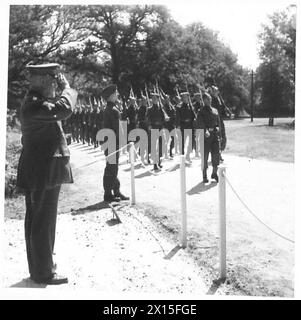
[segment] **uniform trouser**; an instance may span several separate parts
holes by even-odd
[[[158,154],[158,161],[154,161],[154,164],[160,164],[161,162],[160,158],[162,157],[162,145],[163,143],[161,134],[157,139],[152,140],[151,130],[150,130],[148,138],[149,139],[149,143],[148,148],[149,146],[149,153],[154,152],[156,153],[156,157]],[[156,129],[160,131],[162,130],[162,127],[158,127],[158,128],[155,127],[151,129]],[[154,154],[153,156],[155,156]],[[155,160],[154,158],[153,160]]]
[[[80,129],[80,138],[83,143],[85,143],[85,140],[86,130],[85,126],[81,126]]]
[[[185,133],[184,129],[189,130],[187,129],[191,130],[191,135],[187,135],[188,140],[189,138],[189,143],[191,146],[191,148],[195,148],[194,139],[195,141],[194,135],[195,137],[194,130],[192,128],[192,126],[188,128],[182,127],[180,128],[181,132],[182,154],[183,156],[185,153],[185,149],[186,137],[184,133]],[[188,149],[189,151],[189,148]]]
[[[173,136],[171,136],[169,147],[169,152],[171,156],[172,154],[172,149],[174,149],[175,145],[175,137]],[[167,128],[169,132],[169,133],[176,128],[172,126],[168,126]]]
[[[25,234],[27,257],[30,276],[36,280],[41,280],[49,278],[52,274],[54,270],[53,258],[52,258],[55,240],[55,234],[57,215],[57,210],[60,188],[62,186],[58,186],[51,189],[41,189],[33,191],[27,191],[25,197],[26,204],[25,227]]]
[[[96,144],[96,136],[98,131],[97,127],[93,127],[92,129],[91,140],[91,144],[92,142],[95,146]]]
[[[217,167],[219,164],[220,157],[219,156],[219,138],[217,133],[215,132],[211,132],[209,137],[207,139],[205,136],[204,145],[204,169],[205,171],[208,167],[208,161],[209,153],[211,153],[211,159],[212,165],[213,167]]]
[[[91,127],[88,125],[87,124],[86,131],[86,140],[88,143],[89,145],[91,141],[92,131]]]
[[[105,171],[104,169],[103,184],[105,194],[111,194],[113,190],[113,194],[118,194],[120,191],[120,183],[118,177],[118,169],[119,155],[117,152],[116,157],[116,163],[114,164],[107,161],[106,164]]]

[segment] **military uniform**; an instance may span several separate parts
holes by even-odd
[[[227,140],[226,135],[224,122],[223,120],[225,116],[225,110],[223,107],[221,100],[213,95],[212,98],[212,108],[213,106],[216,110],[217,109],[220,119],[220,148],[222,152],[225,149]]]
[[[25,224],[25,235],[27,255],[29,270],[32,279],[39,282],[49,281],[54,273],[54,266],[52,257],[55,239],[55,234],[58,200],[61,184],[73,182],[71,168],[69,163],[70,153],[68,149],[65,136],[62,128],[61,121],[69,117],[71,114],[76,102],[77,94],[75,90],[68,88],[63,90],[61,96],[55,101],[46,99],[38,92],[31,90],[26,96],[20,112],[20,116],[22,136],[22,150],[18,165],[17,186],[23,190],[25,194],[26,207]]]
[[[124,196],[120,191],[120,182],[118,178],[118,171],[119,155],[117,151],[115,163],[110,163],[108,157],[106,161],[106,166],[104,172],[103,180],[104,194],[104,201],[124,200],[128,200],[129,198]],[[114,131],[116,138],[116,150],[120,149],[119,148],[119,124],[121,117],[121,113],[117,105],[109,100],[103,114],[103,127],[106,129],[110,129]],[[110,85],[103,90],[102,95],[104,99],[108,99],[117,89],[116,85]],[[108,156],[108,150],[105,150],[105,155]]]
[[[189,129],[193,130],[194,125],[193,125],[195,117],[195,115],[192,109],[188,104],[183,102],[179,108],[177,108],[177,126],[180,127],[182,138],[182,153],[184,156],[185,152],[185,133],[184,129]],[[193,134],[191,137],[193,141]]]
[[[151,129],[156,129],[160,130],[163,129],[165,119],[163,109],[156,104],[153,104],[147,111],[147,120],[149,124],[150,130],[151,133]],[[162,138],[160,135],[159,140],[159,147],[158,145],[159,151],[159,158],[158,165],[161,166],[161,162],[160,159],[162,155]],[[154,164],[154,169],[158,169],[156,164]],[[151,134],[149,134],[149,140],[151,140]],[[149,141],[149,145],[150,145],[152,141]]]
[[[80,126],[80,131],[79,129],[80,134],[80,138],[83,144],[85,144],[86,140],[86,123],[85,108],[83,108],[79,114]]]
[[[169,119],[165,121],[165,126],[169,131],[170,132],[175,129],[176,125],[176,111],[174,107],[172,106],[170,102],[166,102],[165,104],[164,102],[164,108]],[[171,138],[169,149],[170,157],[172,157],[173,156],[172,151],[173,148],[174,150],[175,144],[175,140],[173,135]]]
[[[136,110],[134,105],[132,104],[130,104],[127,109],[128,128],[128,133],[132,130],[136,128]]]
[[[197,124],[198,128],[203,129],[211,134],[207,138],[204,133],[204,160],[203,175],[203,179],[207,181],[207,176],[206,172],[208,167],[208,161],[209,151],[211,154],[211,159],[213,170],[212,177],[216,178],[217,166],[218,168],[220,158],[219,157],[219,122],[220,124],[219,118],[218,111],[214,108],[208,106],[204,106],[204,107],[200,109],[197,115]]]

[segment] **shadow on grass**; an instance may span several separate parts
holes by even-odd
[[[188,191],[187,192],[188,195],[192,195],[201,193],[206,191],[216,186],[217,184],[217,182],[211,182],[210,184],[206,184],[203,182],[201,182],[199,183]]]

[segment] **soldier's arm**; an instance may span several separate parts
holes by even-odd
[[[71,115],[76,103],[77,96],[77,92],[73,89],[69,88],[63,89],[63,91],[59,99],[55,103],[51,103],[46,101],[42,102],[40,106],[36,108],[33,111],[31,115],[32,120],[43,122],[54,122],[66,119]]]
[[[120,116],[120,112],[118,110],[114,109],[112,109],[111,120],[112,129],[117,135],[119,131],[119,122],[121,117]]]

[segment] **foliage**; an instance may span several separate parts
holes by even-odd
[[[170,94],[174,93],[175,85],[181,90],[189,89],[193,93],[207,76],[211,76],[220,88],[226,102],[238,108],[248,104],[249,78],[247,71],[237,64],[237,59],[230,49],[219,40],[218,34],[198,22],[183,28],[173,20],[165,6],[159,5],[101,5],[79,6],[50,6],[32,5],[30,6],[11,6],[10,22],[9,69],[9,107],[14,108],[18,105],[26,87],[25,66],[28,62],[55,61],[63,64],[71,84],[82,94],[99,95],[101,88],[111,81],[115,82],[123,96],[127,95],[131,85],[138,96],[146,83],[151,89],[157,80],[163,90]]]
[[[263,107],[270,110],[271,114],[279,113],[283,109],[294,111],[295,101],[295,59],[296,37],[296,6],[289,6],[285,11],[275,13],[269,17],[269,23],[263,26],[262,32],[259,34],[260,48],[260,56],[262,62],[257,71],[257,86],[260,90],[261,96],[261,103]]]
[[[16,185],[17,175],[17,171],[18,163],[21,151],[21,144],[18,138],[20,138],[20,133],[16,132],[8,126],[7,129],[7,142],[6,151],[5,174],[5,197],[12,197],[17,195]]]

